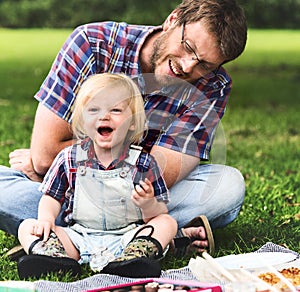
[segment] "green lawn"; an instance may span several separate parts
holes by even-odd
[[[300,253],[299,237],[300,233],[300,174],[299,170],[300,152],[300,92],[298,82],[300,78],[300,31],[264,30],[250,30],[248,43],[245,53],[237,60],[226,66],[233,76],[233,90],[227,111],[222,121],[221,128],[226,140],[226,164],[234,166],[241,170],[246,180],[247,187],[245,203],[237,220],[224,229],[215,231],[215,236],[218,256],[234,253],[240,253],[254,251],[268,241],[285,246]],[[32,97],[45,77],[55,56],[63,42],[71,30],[12,30],[0,29],[1,44],[0,65],[0,109],[1,113],[0,132],[0,164],[8,165],[8,153],[15,148],[28,147],[35,110],[37,104]],[[16,245],[16,240],[0,231],[0,280],[11,279],[18,280],[16,264],[8,261],[4,255],[6,250]],[[188,263],[188,258],[178,261],[169,256],[163,262],[164,269],[180,267]],[[61,280],[75,280],[64,276]],[[87,268],[84,277],[91,273]],[[56,275],[48,278],[56,281]]]

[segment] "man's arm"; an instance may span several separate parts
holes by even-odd
[[[16,149],[9,154],[9,161],[11,168],[21,171],[33,181],[42,181],[44,174],[46,173],[55,157],[59,152],[61,150],[67,146],[72,144],[73,138],[70,125],[65,121],[52,112],[43,105],[39,104],[36,113],[31,142],[31,149]]]
[[[154,145],[152,148],[151,153],[155,158],[158,164],[161,169],[168,188],[172,187],[175,183],[179,181],[188,175],[200,162],[199,158],[185,154],[169,149],[159,146]]]
[[[33,168],[36,173],[40,175],[44,175],[52,163],[55,157],[61,150],[67,146],[71,145],[73,141],[73,135],[69,124],[43,105],[39,103],[36,113],[33,130],[31,144],[31,156]]]

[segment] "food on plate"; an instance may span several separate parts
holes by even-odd
[[[300,269],[296,267],[288,267],[290,268],[285,268],[279,271],[279,273],[289,280],[295,287],[300,286]],[[283,283],[281,281],[274,273],[270,272],[266,272],[266,273],[259,274],[258,277],[262,280],[273,286],[276,286],[284,291],[286,291],[284,289],[288,287]]]

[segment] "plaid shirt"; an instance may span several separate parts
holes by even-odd
[[[72,217],[76,176],[78,164],[76,161],[77,144],[63,149],[57,156],[47,173],[40,188],[40,191],[51,196],[62,204],[66,204],[67,208],[65,214],[65,221],[69,224]],[[154,159],[150,154],[143,152],[142,151],[132,172],[132,179],[134,184],[139,184],[139,180],[143,180],[147,177],[152,183],[154,190],[154,194],[157,200],[167,203],[169,202],[169,192],[163,179],[159,168]],[[118,160],[114,160],[106,169],[96,157],[92,141],[90,139],[86,139],[81,143],[81,147],[87,151],[88,160],[84,162],[84,166],[100,170],[109,170],[118,168],[122,168],[126,164],[125,160],[128,156],[129,147],[125,147],[124,151]]]
[[[154,31],[161,30],[161,26],[156,27],[150,26],[129,25],[125,23],[107,22],[87,24],[76,28],[66,41],[57,56],[47,77],[35,97],[40,102],[66,121],[71,123],[74,100],[83,81],[92,74],[106,72],[117,73],[122,72],[132,77],[140,76],[141,70],[139,60],[139,54],[146,37]],[[192,85],[185,83],[180,86],[169,86],[155,92],[145,92],[145,80],[138,82],[145,101],[145,109],[149,122],[147,135],[142,146],[149,152],[154,144],[203,159],[209,159],[214,130],[224,113],[231,88],[231,80],[224,69],[220,68],[213,78],[208,79],[203,77]]]

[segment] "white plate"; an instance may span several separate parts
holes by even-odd
[[[263,252],[261,253],[250,253],[224,256],[224,257],[215,258],[215,260],[225,268],[228,269],[240,269],[238,268],[253,269],[262,268],[269,265],[273,266],[293,261],[298,257],[292,253],[272,252]]]

